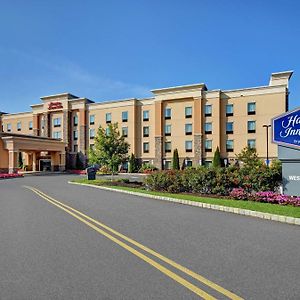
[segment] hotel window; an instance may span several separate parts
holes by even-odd
[[[186,162],[186,167],[192,167],[192,160],[186,160],[186,161],[185,164]]]
[[[144,126],[143,129],[143,137],[149,137],[149,126]]]
[[[227,104],[226,107],[226,116],[233,116],[233,104]]]
[[[144,110],[143,113],[143,121],[149,121],[149,110]]]
[[[165,125],[165,136],[171,136],[171,126],[172,125],[169,124]]]
[[[95,129],[90,129],[89,133],[90,139],[94,139],[95,137]]]
[[[171,142],[169,141],[167,142],[165,142],[165,152],[171,152]]]
[[[45,122],[44,117],[41,121],[41,127],[43,130],[45,126]]]
[[[185,141],[185,148],[186,152],[192,152],[192,141]]]
[[[78,116],[76,115],[74,115],[73,120],[73,125],[76,126],[78,125]]]
[[[248,121],[248,133],[255,133],[256,131],[256,121]]]
[[[212,140],[205,140],[205,152],[212,152]]]
[[[145,153],[149,153],[149,142],[144,142],[143,145],[143,152]]]
[[[74,131],[73,132],[73,140],[78,140],[78,131],[76,130]]]
[[[226,122],[226,134],[233,134],[233,122]]]
[[[226,143],[226,151],[229,152],[233,152],[234,150],[234,141],[232,140],[227,140]]]
[[[165,107],[164,114],[165,119],[171,119],[171,108],[166,108]]]
[[[128,127],[122,127],[122,133],[123,137],[128,137]]]
[[[73,150],[74,152],[78,152],[78,145],[74,145]]]
[[[32,130],[33,128],[33,121],[29,121],[29,130]]]
[[[90,115],[89,120],[90,125],[94,125],[95,123],[95,115]]]
[[[105,132],[106,136],[110,135],[110,128],[108,126],[105,130]]]
[[[127,122],[128,120],[128,111],[124,111],[123,113],[122,111],[122,122]]]
[[[55,118],[54,117],[53,122],[54,127],[60,127],[61,125],[61,118]]]
[[[208,122],[204,124],[205,135],[206,134],[211,134],[212,132],[212,123],[210,122]]]
[[[61,139],[61,131],[55,131],[52,133],[52,137],[56,139]]]
[[[17,131],[21,131],[21,122],[18,122],[17,125]]]
[[[248,115],[255,115],[256,113],[256,104],[255,102],[251,102],[247,104],[248,108]]]
[[[185,107],[185,118],[192,118],[192,107]]]
[[[171,161],[169,160],[165,160],[164,163],[164,169],[166,170],[170,170],[171,168]]]
[[[106,113],[106,123],[111,123],[111,113]]]
[[[205,116],[207,117],[212,116],[212,105],[205,105],[205,109],[204,113],[205,111]]]
[[[89,146],[90,150],[94,150],[94,144],[90,144]]]
[[[11,132],[11,124],[9,124],[11,123],[7,124],[7,132]]]
[[[189,124],[185,124],[185,135],[192,135],[192,125],[190,122]]]
[[[254,149],[256,148],[256,140],[254,139],[248,139],[248,143],[247,143],[249,148]]]

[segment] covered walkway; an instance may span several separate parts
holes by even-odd
[[[28,135],[6,133],[0,132],[0,172],[16,173],[18,168],[18,156],[20,152],[24,153],[24,164],[29,171],[41,171],[45,170],[47,163],[51,171],[64,171],[66,163],[66,144],[58,139],[47,138],[43,137]]]

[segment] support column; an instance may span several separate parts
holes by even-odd
[[[59,156],[59,152],[51,152],[51,171],[54,172],[52,171],[57,171],[59,170],[60,160]]]
[[[60,152],[60,158],[59,171],[65,171],[66,163],[66,156],[65,152]]]
[[[38,153],[34,152],[32,154],[32,171],[35,171],[33,172],[37,171],[37,154]]]
[[[18,161],[18,151],[14,151],[10,150],[9,153],[9,174],[17,173]]]
[[[39,136],[39,126],[40,128],[39,120],[39,116],[37,115],[33,115],[33,135],[38,136]]]
[[[194,146],[194,151],[193,166],[198,166],[196,165],[202,164],[202,112],[201,97],[197,98],[194,98],[193,112],[194,118],[193,126],[194,138],[194,143],[193,148]]]
[[[159,101],[155,102],[155,158],[153,163],[158,169],[162,169],[162,156],[163,150],[162,152],[163,142],[163,103],[162,101]]]

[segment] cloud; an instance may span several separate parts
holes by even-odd
[[[68,60],[68,59],[61,60],[51,58],[47,58],[43,55],[34,55],[29,53],[14,49],[12,49],[11,52],[19,57],[21,57],[50,70],[60,74],[65,78],[70,80],[78,86],[82,86],[84,90],[88,90],[94,95],[101,90],[103,94],[128,95],[131,97],[142,97],[149,96],[149,88],[141,85],[124,82],[122,81],[100,76],[87,71],[78,64]]]

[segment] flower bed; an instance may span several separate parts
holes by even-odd
[[[0,174],[0,180],[3,179],[9,179],[13,178],[24,177],[24,175],[22,174],[17,174],[13,173],[15,174]]]
[[[69,170],[68,172],[72,174],[81,175],[86,175],[86,173],[87,175],[86,170]]]
[[[265,191],[253,193],[247,193],[244,189],[240,188],[235,188],[237,189],[233,189],[229,195],[232,198],[238,200],[248,200],[267,203],[285,205],[291,205],[300,207],[300,197],[294,197],[286,195],[282,195],[271,191]]]

